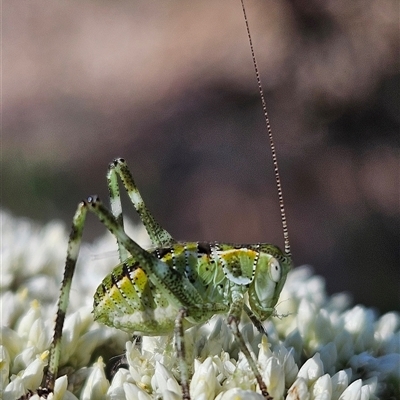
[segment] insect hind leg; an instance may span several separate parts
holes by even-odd
[[[61,342],[62,332],[69,300],[71,285],[81,244],[84,225],[87,213],[87,207],[86,202],[82,201],[78,206],[73,219],[71,231],[69,237],[66,261],[60,292],[57,309],[54,332],[52,342],[50,347],[49,362],[43,380],[43,388],[38,390],[39,394],[41,390],[43,394],[46,392],[50,393],[54,391],[54,386],[58,371],[61,351]]]
[[[112,213],[116,220],[119,225],[123,228],[124,226],[122,210],[122,206],[118,181],[117,176],[114,165],[115,161],[109,164],[106,177],[107,181],[110,203]],[[117,239],[118,248],[119,254],[119,259],[121,263],[125,261],[129,256],[128,252],[121,242],[121,241]]]
[[[142,197],[137,187],[125,160],[122,158],[116,158],[109,165],[107,174],[107,178],[112,212],[115,218],[122,227],[123,225],[122,209],[118,184],[117,176],[119,176],[124,187],[131,201],[139,215],[155,247],[168,247],[176,242],[168,232],[158,224],[154,217],[146,206]],[[123,245],[118,241],[119,248],[122,249]],[[122,252],[125,255],[124,249]]]
[[[50,346],[49,363],[44,375],[42,387],[37,391],[45,396],[54,391],[55,380],[57,376],[60,361],[62,332],[69,301],[71,285],[82,240],[82,236],[87,213],[89,211],[93,212],[98,218],[117,239],[121,246],[130,253],[135,255],[136,258],[141,265],[149,265],[149,271],[151,272],[151,265],[157,260],[151,254],[144,250],[135,242],[127,236],[120,221],[117,220],[102,204],[96,196],[90,196],[87,200],[80,202],[73,218],[71,231],[69,237],[66,262],[60,292],[54,331],[52,342]]]

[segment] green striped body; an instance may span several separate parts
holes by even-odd
[[[149,273],[131,256],[125,262],[120,264],[105,278],[96,291],[94,298],[94,318],[100,322],[133,334],[146,335],[165,335],[173,332],[179,309],[183,307],[191,309],[189,315],[183,322],[185,328],[206,321],[217,313],[228,313],[235,296],[244,296],[247,291],[250,308],[259,320],[264,320],[272,314],[292,262],[278,247],[267,244],[243,245],[221,244],[216,243],[180,242],[166,248],[159,248],[149,251],[159,261],[152,268],[168,268],[168,276],[170,280],[167,285],[160,284],[159,278]]]

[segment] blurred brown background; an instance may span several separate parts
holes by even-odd
[[[126,158],[149,208],[174,237],[185,240],[213,240],[244,243],[262,241],[283,245],[277,198],[264,122],[239,0],[212,1],[91,1],[15,0],[3,3],[3,79],[2,204],[13,213],[44,221],[59,217],[69,224],[78,201],[94,192],[107,199],[105,176],[107,165],[116,155]],[[247,11],[278,152],[295,265],[308,263],[327,278],[329,292],[349,290],[358,302],[384,310],[400,309],[399,294],[399,4],[397,0],[361,1],[248,0]],[[105,231],[92,216],[88,224],[87,241]],[[125,207],[129,216],[136,218],[131,208]]]

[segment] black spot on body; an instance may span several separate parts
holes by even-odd
[[[111,274],[111,277],[112,283],[114,286],[118,286],[117,284],[119,280],[119,277],[116,277],[114,274],[114,270]]]
[[[107,289],[106,286],[102,283],[100,287],[98,287],[102,289],[102,296],[100,297],[105,297],[103,296],[107,293]]]
[[[77,241],[77,240],[79,236],[79,229],[74,225],[72,225],[70,233],[70,241],[75,241],[73,242]]]
[[[158,248],[155,253],[155,255],[157,255],[159,259],[161,259],[168,254],[172,253],[172,249],[169,247],[165,248]]]
[[[125,276],[129,278],[130,277],[130,273],[132,270],[128,265],[124,263],[123,266],[122,270],[123,272],[123,276]]]
[[[232,265],[232,273],[234,277],[238,277],[241,276],[241,272],[242,272],[241,270],[240,263],[236,262]]]
[[[198,253],[202,254],[211,255],[211,251],[212,252],[210,243],[203,242],[199,242],[198,241],[197,246]]]

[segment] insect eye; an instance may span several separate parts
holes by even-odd
[[[278,261],[274,258],[272,258],[270,262],[270,275],[273,281],[277,283],[281,278],[281,267]]]

